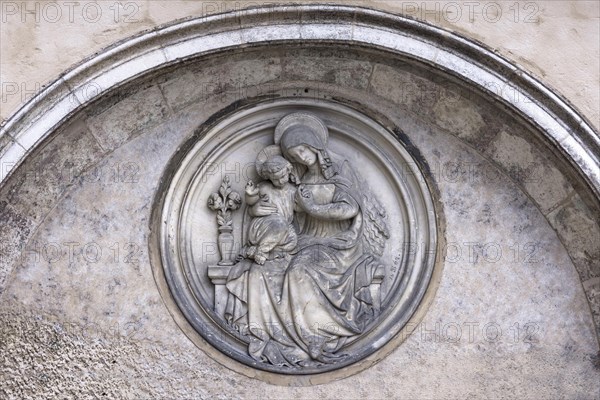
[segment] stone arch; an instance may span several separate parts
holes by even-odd
[[[2,177],[0,188],[5,187],[21,165],[69,121],[91,105],[106,101],[118,89],[143,81],[151,76],[209,55],[216,56],[279,45],[297,45],[306,44],[336,46],[352,49],[366,49],[384,57],[409,61],[414,65],[446,74],[521,121],[528,130],[519,136],[498,132],[492,137],[483,139],[494,143],[494,148],[485,147],[479,131],[464,136],[460,131],[461,125],[452,120],[440,121],[460,139],[483,154],[521,186],[548,219],[557,232],[577,268],[596,319],[596,326],[600,325],[600,299],[597,294],[600,286],[600,264],[593,248],[581,246],[581,238],[587,234],[598,235],[600,187],[600,172],[599,168],[600,140],[591,125],[566,101],[522,70],[496,54],[462,37],[411,19],[362,8],[334,6],[283,6],[252,9],[181,22],[140,35],[95,55],[56,80],[10,118],[0,130]],[[547,188],[528,184],[510,169],[541,155],[555,164],[559,176],[572,186],[562,192],[552,193]],[[26,218],[3,207],[0,211],[5,213],[22,236],[19,240],[26,241],[42,218]],[[111,151],[121,140],[109,138],[96,144],[100,151]],[[13,268],[8,256],[2,276],[2,287],[6,284]],[[506,149],[529,147],[524,158],[508,154]],[[380,78],[387,74],[385,63],[380,63]],[[440,107],[453,107],[447,104],[436,104]]]

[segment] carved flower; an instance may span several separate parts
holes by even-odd
[[[221,209],[223,205],[223,201],[221,197],[218,193],[212,193],[208,200],[208,206],[211,210],[216,211]]]
[[[239,209],[241,205],[242,201],[241,196],[236,192],[231,192],[228,197],[227,203],[227,207],[228,209],[233,211]]]

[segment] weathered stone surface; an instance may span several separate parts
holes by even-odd
[[[515,181],[521,184],[527,191],[545,214],[552,210],[569,196],[573,188],[561,173],[544,156],[539,149],[535,148],[532,144],[519,136],[502,131],[490,144],[486,152],[488,156],[502,166]]]
[[[80,121],[75,121],[41,149],[22,168],[18,169],[6,186],[0,192],[0,230],[2,234],[2,245],[0,245],[0,292],[4,289],[13,270],[27,255],[27,244],[37,226],[69,187],[80,184],[84,180],[95,181],[97,173],[88,169],[104,154],[97,143]]]
[[[29,329],[2,331],[2,380],[16,383],[7,387],[8,397],[49,396],[59,393],[76,396],[153,397],[380,398],[384,397],[469,398],[492,397],[597,398],[600,394],[599,377],[590,360],[597,352],[591,317],[579,279],[563,246],[526,194],[471,148],[442,133],[437,125],[411,120],[411,114],[372,95],[351,88],[333,87],[319,98],[353,99],[373,109],[393,115],[407,136],[399,135],[407,145],[414,144],[431,167],[432,187],[439,187],[447,227],[445,264],[438,294],[423,322],[401,347],[374,367],[350,379],[319,386],[298,388],[273,386],[231,372],[198,350],[176,326],[156,289],[147,254],[149,214],[156,187],[169,156],[210,115],[239,98],[234,91],[217,92],[197,103],[178,100],[183,111],[171,120],[161,117],[123,144],[98,165],[102,180],[82,179],[70,187],[64,199],[46,216],[38,215],[35,224],[12,208],[15,204],[0,205],[2,237],[15,237],[15,246],[22,246],[42,219],[24,259],[1,298],[8,311],[3,314],[3,327],[18,325],[18,315],[33,314],[33,322],[24,322]],[[589,217],[571,202],[551,213],[570,236],[586,245],[579,250],[585,260],[589,251]],[[259,95],[277,90],[279,95],[307,95],[297,81],[272,88],[260,86]],[[28,187],[18,202],[49,198],[49,193]],[[595,316],[596,282],[594,277],[583,284]],[[20,263],[20,254],[14,246],[7,258],[2,252],[2,266]],[[122,126],[136,123],[137,113],[120,114]],[[61,334],[74,324],[94,334]],[[81,154],[84,145],[65,146],[66,151]],[[96,122],[115,124],[107,114]],[[182,78],[173,94],[187,86]],[[495,339],[496,323],[503,335]],[[571,232],[582,220],[584,229]],[[189,87],[197,81],[190,76]]]
[[[432,111],[434,114],[436,123],[441,126],[446,128],[450,132],[462,138],[474,138],[478,136],[479,131],[483,128],[485,123],[480,113],[478,113],[476,108],[463,99],[459,97],[455,99],[450,99],[446,97],[439,99]]]
[[[558,208],[548,215],[548,219],[557,232],[563,242],[568,249],[575,266],[579,272],[583,283],[591,278],[600,277],[600,229],[594,219],[589,210],[578,195],[574,195],[567,203]]]
[[[133,89],[126,89],[104,100],[102,104],[95,108],[86,121],[92,133],[104,150],[109,151],[113,150],[128,140],[137,135],[144,129],[148,129],[162,121],[169,112],[160,89],[155,85],[136,91],[132,94],[126,92]]]
[[[498,2],[502,14],[495,15],[496,7],[485,8],[484,4],[470,5],[449,3],[407,2],[396,1],[330,0],[327,4],[336,4],[340,6],[357,5],[398,13],[458,32],[485,43],[506,57],[524,66],[567,97],[596,125],[598,120],[599,89],[598,49],[594,45],[597,34],[598,5],[594,2],[554,1],[525,7],[525,2],[515,9],[510,2]],[[6,99],[0,112],[0,119],[7,118],[28,96],[24,91],[33,91],[56,78],[69,66],[73,65],[107,46],[144,30],[179,19],[231,11],[241,14],[244,7],[260,5],[256,1],[214,2],[180,1],[165,3],[148,0],[139,0],[130,6],[120,8],[117,13],[111,3],[98,3],[102,13],[98,21],[88,19],[81,6],[77,6],[73,18],[69,17],[69,8],[59,3],[62,17],[56,22],[48,10],[48,20],[39,14],[31,14],[23,21],[19,1],[15,14],[6,13],[7,21],[1,25],[2,37],[15,39],[3,41],[2,52],[4,82],[9,83],[18,92],[13,94],[6,93]],[[302,21],[311,22],[310,14],[305,14]],[[298,18],[290,13],[290,19]],[[77,38],[68,41],[64,37]],[[271,3],[260,3],[267,7]]]
[[[8,204],[6,200],[0,200],[0,233],[2,236],[2,242],[0,245],[0,295],[2,294],[9,280],[13,270],[13,266],[19,262],[23,255],[22,254],[28,239],[33,232],[35,224],[32,220],[21,214]]]
[[[596,278],[591,278],[582,283],[587,296],[596,327],[596,332],[600,338],[600,277],[594,277]],[[596,361],[600,363],[600,360]]]
[[[480,96],[473,92],[461,87],[449,77],[442,78],[432,73],[419,69],[412,65],[402,62],[398,62],[394,65],[390,64],[376,64],[370,82],[370,91],[403,107],[418,118],[435,124],[449,133],[456,136],[470,144],[478,150],[483,151],[504,126],[502,122],[502,116],[506,117]]]
[[[281,63],[277,57],[254,58],[245,60],[235,56],[230,59],[217,58],[207,62],[201,63],[189,69],[184,73],[180,72],[171,78],[167,77],[165,82],[161,84],[166,100],[173,110],[178,111],[185,107],[195,103],[201,102],[214,95],[229,93],[237,97],[253,97],[270,82],[278,79],[281,75]]]
[[[246,43],[255,42],[265,42],[267,43],[276,41],[283,37],[293,39],[301,39],[301,27],[297,24],[272,24],[266,29],[258,29],[261,27],[248,28],[240,30],[242,41]]]
[[[9,144],[13,143],[13,140],[9,137],[5,135],[4,134],[1,138],[0,136],[0,157],[4,154]]]
[[[213,367],[210,362],[199,357],[191,343],[182,342],[183,346],[176,351],[166,350],[161,343],[151,341],[141,335],[134,324],[105,326],[92,319],[85,321],[77,321],[66,319],[59,314],[51,314],[43,310],[8,308],[5,302],[0,312],[0,350],[4,356],[0,371],[4,382],[10,381],[11,385],[2,387],[2,394],[7,398],[20,398],[31,397],[44,398],[63,397],[94,398],[98,397],[135,399],[156,398],[184,398],[195,397],[223,399],[234,397],[241,398],[247,391],[246,386],[252,381],[238,382],[226,376],[227,372]],[[205,382],[191,388],[188,382]],[[171,332],[177,336],[181,332]]]
[[[511,346],[496,346],[478,338],[470,346],[476,356],[457,353],[453,344],[436,342],[419,333],[404,361],[403,367],[385,359],[373,368],[373,375],[362,384],[345,381],[308,388],[265,385],[251,379],[235,375],[218,367],[184,343],[175,351],[165,348],[163,343],[141,340],[135,332],[115,326],[102,326],[92,323],[79,323],[35,310],[17,310],[21,313],[3,309],[0,313],[2,339],[0,348],[5,356],[4,377],[15,383],[4,388],[7,398],[72,396],[77,397],[138,398],[173,397],[180,398],[194,396],[222,399],[237,398],[352,398],[351,392],[366,399],[408,397],[453,398],[462,397],[471,398],[492,397],[496,392],[512,398],[533,397],[551,397],[560,388],[580,394],[580,398],[592,398],[598,393],[592,386],[580,391],[586,383],[578,372],[582,372],[579,353],[571,352],[565,356],[558,349],[552,354],[541,354],[535,351],[524,352],[516,357],[509,357]],[[497,371],[511,371],[518,381],[517,385],[505,379],[498,379]],[[404,385],[399,389],[393,382],[407,382],[419,375],[419,385]],[[566,363],[556,364],[553,356],[566,358]],[[554,382],[546,384],[545,375],[554,376]],[[574,378],[565,376],[563,368],[573,372]],[[488,379],[489,383],[483,387],[479,382]],[[526,383],[536,382],[535,389]],[[441,382],[454,382],[446,387]],[[473,375],[471,368],[479,371]]]
[[[82,180],[95,181],[95,171],[87,170],[103,156],[104,152],[81,121],[75,121],[69,126],[63,129],[48,143],[41,149],[14,174],[9,182],[0,192],[0,200],[6,201],[18,212],[39,223],[46,214],[55,204],[58,199],[69,186],[76,185]]]
[[[260,14],[264,14],[266,10],[245,9],[239,9],[237,13],[240,23],[241,28],[251,28],[254,26],[264,26],[273,22],[273,18],[269,16],[271,11],[268,8],[266,11],[267,17],[257,15]],[[291,6],[286,9],[285,14],[281,17],[280,21],[284,24],[290,23],[291,24],[299,23],[302,18],[302,11],[295,7]],[[277,6],[274,2],[273,4],[263,4],[268,7],[272,6],[273,8]],[[248,5],[251,6],[256,6],[259,4]],[[241,3],[237,4],[241,6]]]
[[[374,93],[406,108],[417,111],[424,118],[431,119],[432,109],[440,98],[448,95],[455,99],[455,96],[442,86],[438,86],[429,80],[415,74],[411,72],[411,67],[404,63],[399,63],[395,66],[380,64],[374,66],[373,74],[370,82],[371,86],[370,90]]]
[[[591,367],[590,357],[598,351],[587,303],[574,268],[557,237],[533,203],[507,177],[497,174],[494,180],[461,169],[469,165],[492,165],[455,139],[400,114],[397,122],[431,167],[441,166],[430,174],[439,190],[447,223],[444,267],[437,295],[423,321],[404,344],[377,365],[352,378],[319,386],[294,388],[269,385],[229,371],[194,346],[173,321],[158,292],[150,267],[146,245],[149,233],[149,219],[157,183],[170,156],[219,103],[231,100],[227,93],[209,98],[203,107],[190,108],[121,146],[99,164],[99,168],[125,165],[135,159],[136,167],[118,181],[84,182],[71,190],[38,230],[32,244],[58,243],[62,255],[58,260],[30,252],[2,299],[13,310],[25,309],[36,315],[34,328],[10,333],[6,342],[9,377],[18,382],[9,389],[14,396],[50,394],[57,386],[62,393],[90,393],[95,390],[119,397],[234,397],[375,398],[404,396],[437,398],[470,397],[567,397],[594,398],[599,391],[598,372]],[[94,335],[61,334],[73,325],[92,331]],[[15,325],[15,315],[5,315],[5,326]],[[69,258],[69,246],[73,247],[73,258]],[[43,312],[35,304],[44,304]]]
[[[322,82],[328,84],[334,84],[349,88],[363,89],[367,88],[373,67],[371,62],[367,60],[356,60],[340,57],[341,54],[333,54],[329,55],[326,50],[316,51],[297,50],[293,56],[288,50],[288,57],[284,57],[285,61],[283,68],[284,78],[288,80],[313,81]]]
[[[353,387],[344,381],[314,388],[292,388],[261,385],[254,387],[255,382],[247,378],[231,379],[226,372],[205,363],[188,347],[182,346],[177,353],[165,350],[160,343],[136,340],[136,336],[124,331],[112,330],[92,324],[79,324],[44,314],[23,310],[22,314],[1,311],[3,339],[0,349],[11,352],[6,360],[7,376],[15,384],[7,388],[7,397],[22,397],[28,395],[39,397],[71,396],[82,397],[105,396],[115,398],[185,397],[191,395],[223,399],[249,397],[274,398],[295,397],[346,398]],[[508,397],[550,396],[557,387],[571,389],[584,384],[579,376],[569,382],[561,373],[560,368],[568,368],[580,373],[578,355],[570,354],[566,364],[554,365],[551,357],[529,352],[515,358],[508,358],[506,353],[485,342],[472,345],[479,348],[481,356],[476,359],[454,354],[453,370],[436,367],[454,352],[454,346],[422,340],[415,348],[410,369],[395,367],[386,360],[374,367],[376,375],[363,385],[357,385],[355,391],[363,398],[395,398],[400,394],[390,382],[409,380],[413,374],[420,374],[420,386],[408,386],[401,390],[402,396],[418,397],[426,393],[432,398],[455,397],[477,398],[490,396],[494,393],[502,393]],[[501,379],[494,379],[498,370],[514,372],[521,382],[536,381],[536,392]],[[438,383],[446,381],[456,381],[458,375],[467,390],[463,391],[456,384],[446,388]],[[543,386],[542,375],[551,374],[557,380],[551,385]],[[468,363],[479,369],[477,376],[470,375],[467,370]],[[490,379],[491,383],[486,388],[478,385],[478,379]],[[425,351],[432,360],[426,360],[421,356]],[[588,398],[596,394],[591,387]],[[189,382],[194,382],[193,390],[189,388]],[[170,371],[178,371],[174,377]]]
[[[20,167],[0,193],[0,198],[10,204],[15,210],[38,223],[54,205],[65,189],[72,185],[76,185],[82,179],[94,180],[94,171],[87,170],[102,157],[104,152],[81,121],[76,121],[68,127],[64,129],[52,140],[39,150],[37,154]]]

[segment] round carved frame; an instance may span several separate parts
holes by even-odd
[[[154,204],[153,229],[157,251],[153,258],[153,268],[164,297],[170,298],[169,310],[188,337],[212,357],[233,370],[274,383],[303,384],[328,381],[354,374],[380,360],[404,340],[409,333],[403,331],[408,322],[413,326],[420,320],[437,286],[437,278],[432,278],[436,265],[440,210],[435,210],[431,193],[417,163],[394,135],[368,117],[337,103],[304,99],[289,99],[263,103],[225,116],[217,123],[204,129],[180,154],[175,155],[163,180],[163,187]],[[391,235],[383,260],[389,263],[381,289],[381,316],[362,334],[343,350],[351,355],[342,362],[325,366],[302,369],[287,369],[255,361],[247,354],[247,344],[230,329],[216,310],[209,280],[208,263],[216,264],[217,259],[207,260],[203,244],[217,235],[213,216],[205,210],[208,194],[217,189],[223,175],[213,174],[208,166],[223,164],[230,160],[250,165],[249,161],[235,155],[257,142],[266,145],[272,144],[275,127],[284,116],[297,111],[310,112],[323,120],[329,129],[331,146],[366,154],[359,167],[363,174],[370,169],[369,185],[376,185],[378,196],[388,192],[383,202],[388,210]],[[232,184],[239,192],[245,182],[237,181]]]

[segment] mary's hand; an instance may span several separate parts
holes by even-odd
[[[309,212],[314,205],[314,200],[313,193],[303,185],[300,185],[297,190],[296,195],[296,202],[304,212]]]

